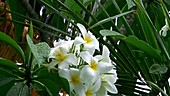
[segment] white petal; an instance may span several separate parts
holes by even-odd
[[[80,44],[84,44],[85,43],[84,39],[80,37],[76,37],[74,43],[76,45]]]
[[[71,68],[70,69],[70,74],[73,75],[79,76],[80,74],[80,70],[79,69]]]
[[[89,66],[90,65],[85,65],[82,70],[80,76],[82,82],[88,84],[92,84],[94,82],[95,78],[94,79],[95,73]]]
[[[109,90],[109,92],[114,94],[118,93],[118,91],[115,85],[111,85],[107,83],[106,82],[105,86],[108,92]]]
[[[68,69],[69,67],[69,63],[65,60],[59,63],[58,64],[58,68],[61,69]]]
[[[73,64],[73,65],[77,65],[77,60],[78,60],[76,56],[73,54],[69,54],[67,58],[67,62]]]
[[[86,96],[83,94],[85,93],[85,89],[84,85],[80,83],[80,84],[75,85],[74,89],[76,93],[77,94],[79,95],[77,96],[84,96],[82,95]]]
[[[107,96],[107,91],[105,87],[101,86],[101,87],[98,91],[96,95],[97,96]]]
[[[110,92],[113,93],[117,93],[118,92],[116,86],[114,84],[116,81],[117,79],[118,78],[113,75],[104,75],[104,78],[103,76],[102,81],[104,81],[105,82],[103,86]]]
[[[60,69],[58,72],[60,77],[66,78],[69,82],[71,80],[70,71],[71,70],[65,69]]]
[[[114,66],[109,63],[103,62],[99,62],[98,67],[99,65],[100,73],[106,73],[112,70]]]
[[[93,55],[95,51],[95,47],[92,45],[93,46],[89,45],[88,46],[86,45],[85,44],[84,49],[88,52],[89,52],[90,55]]]
[[[59,49],[60,51],[63,56],[66,55],[69,50],[68,50],[64,47],[59,47]]]
[[[80,57],[86,62],[89,64],[90,64],[92,56],[88,53],[90,52],[84,51],[80,53]]]
[[[108,82],[110,85],[114,85],[114,84],[117,80],[117,76],[111,75],[105,75],[104,77],[104,81]]]
[[[100,89],[101,85],[101,79],[99,77],[98,79],[95,83],[92,88],[93,91],[96,92]]]
[[[87,32],[86,28],[81,24],[79,23],[77,23],[77,25],[81,32],[83,36],[84,37]]]
[[[109,49],[104,45],[103,47],[102,56],[105,57],[109,57],[110,53]]]

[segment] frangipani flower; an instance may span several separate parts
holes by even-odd
[[[88,64],[83,66],[85,67],[83,67],[80,75],[80,76],[82,79],[82,82],[86,84],[91,84],[95,82],[99,77],[100,72],[100,68],[99,68],[97,59],[93,57],[86,51],[85,52],[81,52],[80,55],[80,57]],[[86,78],[87,79],[83,79],[85,76]]]
[[[86,28],[81,24],[79,22],[77,25],[79,28],[82,34],[83,38],[81,37],[76,37],[74,43],[77,44],[84,44],[84,49],[86,50],[90,50],[92,47],[92,49],[96,49],[99,50],[99,43],[95,36],[89,31],[87,32]]]
[[[53,62],[55,62],[57,65],[58,63],[58,68],[62,69],[63,68],[69,68],[69,64],[77,65],[77,59],[75,55],[71,53],[68,54],[69,51],[68,48],[62,47],[56,47],[52,49],[49,55],[49,58],[52,58]],[[54,63],[52,64],[54,65]]]
[[[88,83],[86,84],[91,83],[89,84],[96,82],[97,78],[98,79],[100,75],[100,73],[104,73],[109,71],[112,70],[113,66],[114,65],[109,64],[111,63],[99,62],[97,58],[93,57],[86,51],[85,52],[81,52],[80,55],[83,60],[87,63],[89,64],[87,65],[85,65],[82,69],[82,71],[80,75],[81,78],[86,77],[88,78],[84,79],[83,78],[83,83]]]
[[[85,86],[85,94],[82,96],[97,96],[96,93],[99,89],[101,85],[101,79],[99,78],[94,84]]]
[[[109,49],[105,46],[103,46],[102,55],[93,56],[96,48],[99,52],[99,43],[95,36],[89,31],[87,33],[87,31],[84,26],[78,23],[77,25],[82,33],[82,37],[76,37],[75,40],[68,40],[70,41],[60,40],[59,42],[55,41],[54,44],[54,48],[51,48],[50,55],[49,53],[49,58],[53,60],[47,65],[48,69],[49,70],[56,67],[58,64],[59,76],[64,78],[68,80],[70,86],[70,90],[73,95],[78,96],[106,96],[107,92],[116,93],[118,92],[114,83],[116,82],[117,78],[116,70],[113,69],[114,67],[111,61],[110,57],[110,53]]]
[[[77,94],[79,95],[77,96],[82,96],[85,90],[85,88],[82,82],[81,83],[80,74],[80,70],[79,69],[71,68],[69,69],[63,69],[59,70],[59,76],[60,76],[67,79],[70,85],[70,91],[73,92],[73,89],[76,93]]]
[[[107,96],[107,91],[111,93],[116,94],[118,92],[116,87],[114,83],[117,81],[117,75],[115,70],[112,70],[108,73],[110,74],[104,74],[100,76],[102,83],[100,88],[97,93],[97,96]]]

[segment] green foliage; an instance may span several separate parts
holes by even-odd
[[[50,51],[50,48],[47,43],[43,42],[36,44],[34,44],[29,36],[33,37],[33,28],[31,23],[30,27],[30,31],[28,36],[27,34],[27,40],[26,57],[25,55],[20,47],[15,41],[5,34],[1,32],[0,31],[0,36],[2,37],[0,40],[7,43],[16,49],[19,54],[23,57],[23,64],[19,65],[11,61],[1,58],[0,59],[0,91],[1,95],[6,96],[13,96],[11,95],[18,96],[25,96],[30,95],[30,89],[33,88],[37,90],[39,90],[45,88],[44,92],[49,92],[47,93],[51,96],[56,96],[62,88],[68,92],[69,94],[69,86],[67,80],[64,79],[60,77],[59,76],[57,72],[58,71],[50,72],[46,70],[48,69],[44,67],[43,64],[47,64],[46,60]],[[35,61],[36,59],[36,64],[39,64],[39,66],[33,65],[33,63],[35,63],[34,59]],[[40,84],[42,86],[36,87],[38,86],[35,86]]]
[[[167,66],[158,64],[154,64],[150,67],[149,71],[150,73],[155,74],[165,74],[167,72],[168,68]]]
[[[35,58],[35,59],[39,65],[39,66],[45,62],[47,57],[48,57],[48,56],[50,52],[50,48],[48,44],[43,42],[42,43],[34,44],[33,43],[30,37],[29,36],[28,34],[27,37],[27,41],[32,53],[33,53],[33,54]]]
[[[24,15],[26,14],[25,10],[22,5],[20,1],[18,0],[13,1],[15,0],[7,0],[8,3],[10,7],[10,10],[16,13]],[[24,25],[21,25],[17,23],[14,23],[15,29],[15,34],[17,41],[20,41],[21,39],[24,27]],[[18,21],[22,23],[26,22],[25,21],[25,19],[21,17],[16,15],[17,14],[12,14],[12,19],[16,21]]]
[[[24,53],[20,46],[10,37],[7,35],[1,32],[0,33],[0,38],[1,36],[0,41],[2,41],[10,45],[14,48],[16,48],[14,49],[18,52],[24,62],[24,57],[25,59],[24,54]]]

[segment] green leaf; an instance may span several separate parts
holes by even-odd
[[[115,31],[105,30],[100,30],[100,34],[103,36],[114,36],[118,38],[122,38],[122,39],[126,37],[124,35],[119,33]]]
[[[8,92],[14,84],[16,82],[13,80],[1,86],[0,87],[0,92],[1,96],[6,96]]]
[[[19,14],[25,15],[25,13],[26,13],[24,8],[23,8],[21,3],[20,0],[7,0],[10,7],[10,10]],[[24,27],[25,26],[14,22],[15,30],[15,35],[17,39],[17,41],[20,41],[21,39]],[[22,22],[24,23],[25,19],[26,18],[23,18],[12,13],[12,19],[17,21]]]
[[[116,15],[102,20],[96,23],[89,28],[90,29],[91,29],[98,26],[113,20],[114,19],[118,18],[123,16],[134,12],[134,10],[130,10],[132,11],[129,11]]]
[[[6,78],[0,78],[0,86],[2,86],[12,81],[13,79],[14,81],[14,78],[8,77]]]
[[[47,71],[49,70],[46,69],[44,70],[42,70],[40,71],[36,80],[40,82],[46,87],[47,91],[48,92],[50,96],[56,96],[59,92],[61,89],[62,88],[70,89],[68,87],[68,85],[64,85],[69,83],[65,83],[65,80],[64,83],[62,78],[61,80],[61,76],[60,78],[58,72],[51,72],[51,73]],[[69,93],[68,91],[70,90],[65,90]]]
[[[0,70],[4,70],[8,71],[8,73],[15,75],[22,76],[23,74],[19,69],[17,65],[15,64],[17,63],[14,63],[11,61],[1,58],[0,59]]]
[[[43,64],[48,56],[50,52],[50,48],[48,44],[44,42],[38,43],[39,44],[34,44],[29,36],[27,34],[27,41],[30,48],[35,58],[38,62],[39,65]]]
[[[128,9],[133,8],[131,7],[136,6],[134,2],[131,0],[126,0],[126,1],[128,5]]]
[[[155,74],[163,74],[167,72],[168,71],[168,67],[166,65],[154,64],[150,67],[149,71],[150,73]]]
[[[11,61],[1,58],[0,59],[0,67],[3,67],[7,69],[14,70],[19,70],[18,65],[17,67],[16,63],[14,63]]]
[[[25,60],[25,58],[24,53],[20,46],[10,37],[2,32],[0,32],[0,41],[2,41],[10,45],[14,48],[15,48],[15,49],[19,54],[24,62]]]
[[[122,34],[119,33],[115,31],[105,30],[101,30],[100,33],[104,36],[113,36],[122,40],[130,44],[143,51],[149,55],[157,59],[157,60],[161,60],[161,56],[160,53],[159,53],[151,46],[147,43],[142,40],[139,40],[136,36],[132,35],[131,35],[127,37]]]
[[[26,96],[27,92],[28,94],[28,89],[27,85],[26,85],[22,82],[21,82],[14,84],[14,85],[9,91],[6,96]]]
[[[66,0],[64,3],[69,9],[78,14],[81,14],[79,13],[83,10],[82,9],[77,3],[76,4],[74,0]],[[82,2],[84,0],[78,0]]]
[[[156,52],[158,51],[156,50],[151,46],[147,43],[142,40],[139,40],[136,36],[132,35],[130,36],[129,36],[123,39],[124,41],[138,48],[139,49],[140,49],[149,55],[153,57],[158,60],[161,60],[162,58],[160,54],[161,53]]]
[[[166,3],[170,5],[170,0],[164,0]]]

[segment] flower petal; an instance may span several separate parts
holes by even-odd
[[[77,62],[78,59],[77,58],[74,54],[69,54],[67,58],[67,62],[73,64],[74,65],[78,65]]]
[[[102,55],[104,57],[109,57],[110,53],[109,49],[104,45],[103,44],[103,48]]]
[[[75,46],[76,45],[80,44],[84,44],[85,42],[83,38],[81,37],[76,37],[74,41]]]
[[[86,62],[89,64],[90,64],[92,56],[88,53],[90,52],[84,51],[80,53],[80,57]]]
[[[77,23],[77,25],[81,32],[83,36],[84,37],[87,32],[86,28],[81,24],[79,23]]]
[[[80,76],[82,82],[86,84],[90,84],[94,83],[95,79],[94,76],[95,78],[95,72],[88,66],[90,65],[85,65],[82,70]]]
[[[69,69],[60,69],[58,72],[60,77],[66,78],[69,82],[71,80],[70,71]]]
[[[101,86],[99,90],[97,91],[96,96],[107,96],[107,91],[105,87]]]
[[[112,70],[114,66],[109,63],[103,62],[99,62],[98,66],[99,66],[100,73],[107,73]]]

